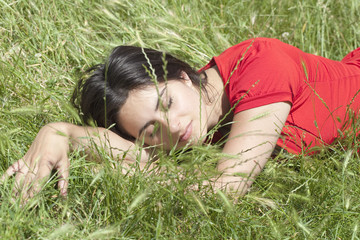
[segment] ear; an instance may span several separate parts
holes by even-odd
[[[194,85],[193,84],[190,78],[186,72],[182,70],[180,73],[180,77],[184,82],[184,83],[190,87]]]

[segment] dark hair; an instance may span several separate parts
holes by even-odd
[[[200,88],[202,84],[204,87],[207,83],[206,78],[202,79],[199,73],[193,69],[186,63],[166,53],[152,49],[130,46],[119,46],[114,49],[104,64],[98,64],[88,70],[89,77],[81,79],[75,89],[71,100],[73,104],[78,110],[81,117],[85,124],[89,124],[93,121],[100,127],[107,128],[111,126],[111,130],[127,139],[133,139],[121,126],[117,118],[118,113],[125,102],[130,91],[139,88],[154,84],[154,77],[160,82],[164,82],[165,80],[180,79],[181,70],[186,72],[193,83]],[[154,72],[155,76],[151,76]]]

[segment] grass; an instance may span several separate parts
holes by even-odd
[[[168,51],[198,68],[230,46],[248,38],[259,36],[277,38],[308,52],[339,60],[348,52],[360,46],[360,4],[357,0],[341,1],[310,0],[298,1],[283,0],[275,1],[202,0],[194,1],[187,0],[171,1],[162,0],[60,1],[47,1],[0,0],[0,107],[0,172],[4,171],[10,164],[24,155],[41,126],[56,121],[78,122],[76,114],[69,105],[68,100],[76,81],[87,68],[103,60],[113,46],[124,44],[139,45]],[[59,198],[54,178],[50,179],[42,192],[23,207],[11,200],[12,180],[0,187],[0,238],[5,239],[359,239],[360,209],[360,167],[357,149],[359,144],[356,138],[349,136],[314,156],[298,156],[281,154],[269,162],[247,196],[234,203],[229,196],[209,191],[189,192],[188,187],[206,177],[195,177],[194,169],[209,169],[219,156],[214,148],[200,148],[180,156],[185,162],[183,169],[177,171],[171,157],[161,159],[161,164],[169,170],[159,174],[144,174],[136,169],[133,176],[125,176],[111,166],[114,160],[102,153],[102,164],[87,162],[79,152],[71,153],[71,172],[68,199]],[[178,171],[185,175],[186,179],[179,179]]]

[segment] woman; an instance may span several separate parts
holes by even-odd
[[[57,170],[60,177],[58,184],[62,195],[67,195],[69,161],[66,154],[73,148],[84,147],[89,150],[93,143],[103,147],[116,158],[124,159],[123,164],[130,167],[138,155],[141,167],[147,165],[150,158],[149,148],[137,148],[136,142],[168,150],[225,139],[222,151],[229,156],[218,162],[217,169],[221,174],[209,182],[216,188],[226,189],[242,194],[246,192],[256,176],[260,173],[277,145],[292,153],[312,153],[312,147],[328,145],[342,132],[348,128],[349,114],[358,112],[360,103],[357,93],[360,88],[360,49],[351,52],[340,62],[305,53],[298,49],[274,39],[258,38],[243,42],[228,49],[198,72],[194,71],[189,65],[167,54],[153,50],[133,47],[116,47],[107,61],[94,67],[89,78],[80,82],[74,94],[74,104],[79,107],[85,123],[97,122],[98,128],[77,126],[66,123],[51,123],[42,128],[25,156],[10,167],[3,176],[2,180],[16,173],[16,183],[24,199],[31,197],[40,190],[39,180],[48,176],[53,169]]]

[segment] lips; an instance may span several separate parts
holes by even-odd
[[[192,120],[187,126],[185,129],[185,131],[180,137],[180,141],[186,141],[190,139],[192,132]]]

